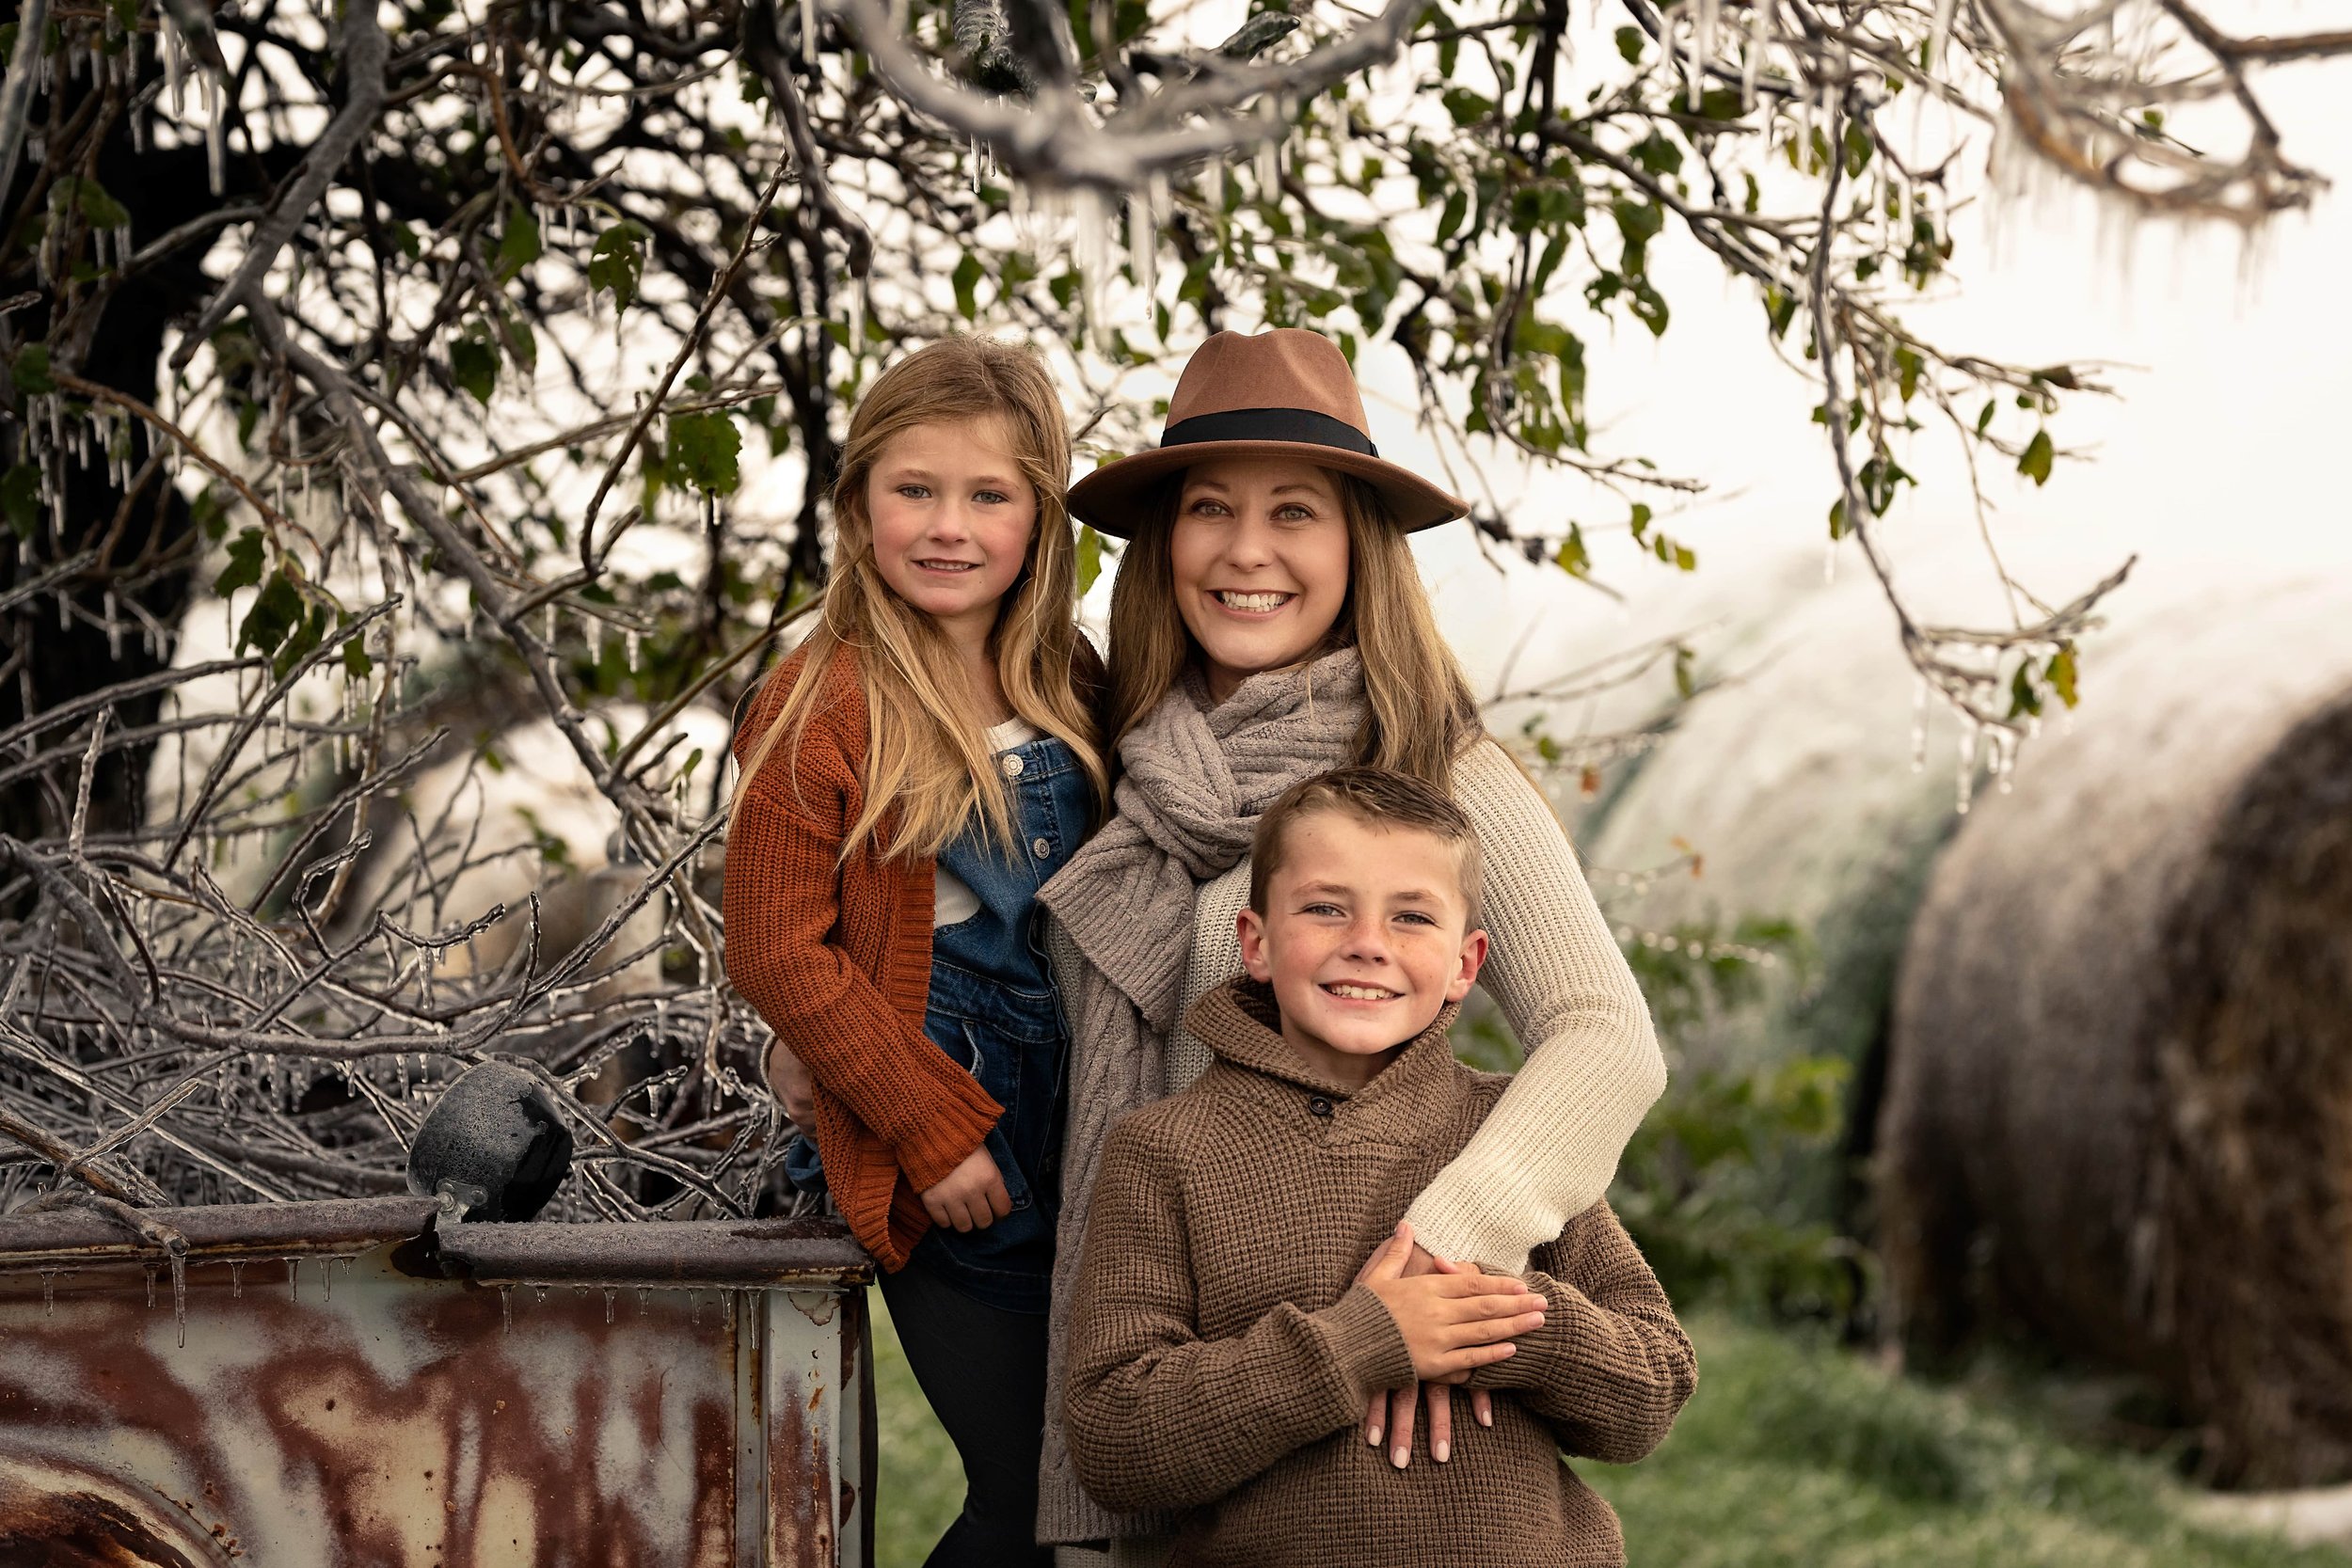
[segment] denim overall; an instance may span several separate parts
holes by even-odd
[[[912,1257],[974,1298],[1007,1310],[1043,1313],[1047,1307],[1058,1209],[1068,1033],[1047,968],[1037,891],[1073,854],[1090,824],[1091,790],[1086,773],[1064,741],[1046,736],[997,754],[1020,843],[1010,855],[977,822],[938,856],[938,866],[959,878],[977,896],[978,911],[959,923],[935,928],[925,1034],[968,1071],[1006,1111],[985,1141],[1011,1199],[1011,1211],[988,1227],[966,1232],[933,1227],[917,1244]],[[787,1156],[787,1176],[803,1188],[821,1179],[814,1144],[803,1140]]]

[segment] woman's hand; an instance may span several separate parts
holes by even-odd
[[[814,1080],[804,1063],[779,1039],[772,1042],[766,1061],[766,1072],[770,1087],[780,1102],[787,1118],[802,1132],[813,1132],[815,1126]]]
[[[1409,1463],[1416,1410],[1425,1391],[1428,1404],[1428,1430],[1431,1456],[1440,1464],[1451,1457],[1451,1399],[1448,1385],[1464,1382],[1469,1374],[1465,1371],[1399,1389],[1375,1391],[1368,1403],[1364,1431],[1368,1446],[1378,1447],[1386,1431],[1395,1433],[1391,1457],[1401,1467]],[[1480,1274],[1475,1265],[1438,1259],[1415,1243],[1410,1247],[1403,1268],[1407,1277],[1432,1273]],[[1471,1413],[1481,1426],[1492,1427],[1492,1391],[1480,1387],[1470,1392]],[[1363,1283],[1393,1245],[1393,1239],[1375,1249],[1356,1278]]]
[[[1546,1301],[1517,1278],[1486,1275],[1474,1270],[1432,1268],[1417,1275],[1406,1273],[1414,1249],[1409,1226],[1401,1222],[1395,1234],[1375,1255],[1359,1279],[1382,1300],[1405,1338],[1416,1375],[1429,1383],[1454,1382],[1515,1353],[1509,1340],[1542,1325]],[[1391,1426],[1390,1458],[1400,1469],[1409,1464],[1414,1389],[1395,1392],[1403,1413]],[[1432,1457],[1450,1458],[1450,1402],[1442,1390],[1433,1390],[1431,1430]],[[1368,1416],[1367,1441],[1377,1446],[1380,1433]],[[1374,1411],[1391,1396],[1375,1395]]]
[[[1011,1212],[1011,1199],[994,1161],[984,1145],[966,1157],[953,1171],[920,1195],[933,1224],[961,1231],[986,1228]]]

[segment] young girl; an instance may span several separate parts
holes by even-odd
[[[1035,1521],[1068,1037],[1047,974],[1034,895],[1086,835],[1106,788],[1087,697],[1100,668],[1074,623],[1073,533],[1062,502],[1071,454],[1062,411],[1045,371],[1029,353],[983,340],[956,339],[909,354],[876,381],[854,413],[834,494],[836,559],[818,626],[765,684],[736,742],[741,771],[727,844],[724,893],[728,976],[814,1080],[815,1139],[826,1185],[853,1232],[882,1266],[882,1289],[915,1376],[963,1460],[968,1496],[930,1565],[1041,1563]]]

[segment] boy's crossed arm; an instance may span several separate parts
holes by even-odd
[[[1107,1140],[1071,1325],[1071,1368],[1065,1413],[1078,1477],[1099,1502],[1119,1511],[1193,1507],[1222,1497],[1294,1451],[1358,1423],[1370,1391],[1508,1362],[1512,1339],[1543,1324],[1542,1302],[1519,1279],[1476,1275],[1402,1275],[1410,1235],[1401,1227],[1377,1269],[1322,1311],[1279,1304],[1239,1335],[1211,1341],[1198,1337],[1193,1259],[1167,1150],[1154,1150],[1133,1125],[1121,1125]]]
[[[1645,1457],[1661,1442],[1696,1385],[1694,1352],[1657,1278],[1605,1201],[1581,1215],[1560,1240],[1537,1249],[1526,1281],[1550,1304],[1543,1326],[1518,1338],[1516,1354],[1473,1372],[1471,1385],[1509,1391],[1524,1407],[1546,1421],[1566,1454],[1628,1465]]]

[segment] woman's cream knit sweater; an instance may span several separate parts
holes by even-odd
[[[1467,752],[1454,770],[1454,797],[1478,828],[1486,865],[1482,924],[1492,941],[1480,982],[1526,1052],[1526,1062],[1474,1137],[1415,1200],[1406,1215],[1418,1239],[1436,1254],[1516,1275],[1524,1271],[1532,1249],[1554,1239],[1607,1189],[1625,1145],[1665,1085],[1665,1066],[1645,1003],[1553,812],[1500,744],[1489,737]],[[1236,918],[1248,899],[1248,858],[1198,889],[1184,1006],[1241,972]],[[1043,1539],[1065,1542],[1121,1534],[1115,1517],[1083,1496],[1057,1443],[1050,1442],[1040,1500]],[[1206,1045],[1181,1030],[1169,1043],[1165,1082],[1170,1093],[1191,1084],[1212,1060]],[[1057,931],[1051,947],[1057,970],[1066,974],[1073,951]],[[1076,1255],[1057,1259],[1057,1271],[1077,1269]]]

